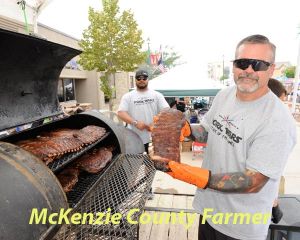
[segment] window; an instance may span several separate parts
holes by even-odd
[[[104,96],[105,102],[105,104],[109,103],[109,98],[106,96]]]
[[[59,79],[58,84],[58,90],[57,90],[59,102],[63,102],[64,100],[64,95],[63,84],[63,80],[61,79]]]
[[[74,79],[59,79],[58,86],[58,97],[60,102],[68,101],[73,100],[75,100],[75,83]]]

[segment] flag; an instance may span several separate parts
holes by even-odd
[[[151,65],[157,65],[158,64],[158,60],[159,56],[158,54],[152,53],[150,56],[150,61]]]
[[[162,50],[160,45],[160,50],[158,62],[157,61],[158,68],[163,74],[166,70],[163,64],[163,55]]]
[[[158,65],[159,70],[163,73],[166,71],[162,63]]]

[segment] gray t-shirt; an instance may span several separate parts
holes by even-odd
[[[202,167],[210,169],[212,174],[235,172],[243,172],[247,169],[253,169],[269,177],[269,180],[263,188],[257,193],[242,194],[236,193],[225,193],[209,189],[204,190],[197,189],[193,205],[196,210],[203,214],[204,209],[213,208],[213,214],[220,213],[260,213],[267,214],[271,212],[273,202],[277,195],[280,176],[281,176],[289,154],[296,143],[296,124],[286,106],[270,91],[265,95],[255,101],[247,102],[239,101],[236,97],[236,86],[221,91],[216,97],[210,110],[205,116],[201,124],[203,125],[208,133],[208,146],[206,150]],[[216,224],[212,222],[212,218],[207,220],[212,227],[226,235],[238,239],[257,240],[266,239],[270,218],[265,224],[235,224],[231,221],[226,224]]]
[[[163,108],[168,108],[169,106],[162,94],[153,90],[149,89],[145,91],[140,91],[134,90],[125,94],[122,98],[118,111],[126,111],[134,119],[139,121],[143,121],[144,123],[150,125],[153,121],[153,117],[159,113]],[[150,137],[151,135],[149,131],[145,130],[141,131],[133,126],[129,125],[130,128],[140,136],[144,144],[150,142]]]

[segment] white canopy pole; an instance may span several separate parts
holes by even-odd
[[[298,93],[299,76],[300,64],[300,37],[299,40],[299,47],[298,51],[297,64],[295,74],[293,90],[293,96],[292,107],[291,112],[294,113],[295,113],[296,103],[296,101]]]
[[[48,6],[48,4],[53,0],[36,0],[32,6],[30,5],[29,5],[33,10],[33,29],[35,34],[39,33],[38,32],[38,26],[37,22],[38,17],[43,9],[47,6]]]

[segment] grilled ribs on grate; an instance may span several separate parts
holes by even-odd
[[[90,144],[96,141],[102,137],[106,132],[104,128],[96,126],[91,125],[79,130],[77,129],[57,129],[53,131],[49,132],[44,132],[39,136],[35,138],[17,142],[16,145],[17,145],[33,154],[44,161],[47,165],[54,160],[58,158],[67,153],[79,151],[84,145]]]
[[[102,147],[98,149],[93,149],[93,150],[85,154],[76,161],[75,166],[76,166],[85,171],[91,173],[97,173],[106,166],[109,161],[111,161],[113,154],[112,155],[112,150],[110,148]]]
[[[101,128],[97,126],[95,126],[89,125],[91,126],[87,126],[81,129],[75,133],[74,132],[74,137],[75,137],[81,141],[85,144],[87,145],[92,143],[99,139],[99,135],[102,136],[106,133],[106,132],[105,128]]]
[[[69,167],[65,169],[62,172],[57,175],[57,177],[63,188],[64,192],[68,192],[71,191],[78,181],[78,177],[80,172],[78,168],[74,167]]]
[[[112,153],[113,147],[101,147],[103,148],[95,149],[83,155],[83,156],[78,159],[68,167],[58,174],[57,177],[61,184],[63,188],[64,192],[68,192],[72,190],[75,185],[78,181],[78,177],[80,173],[80,170],[83,170],[89,173],[97,173],[101,171],[107,164],[112,158]]]
[[[165,109],[160,112],[158,116],[158,119],[154,126],[152,133],[152,138],[154,151],[154,155],[157,155],[169,159],[180,162],[180,155],[179,142],[181,130],[185,123],[184,115],[180,111],[170,108],[172,109]]]
[[[49,137],[64,137],[66,136],[73,137],[74,133],[78,132],[80,130],[76,129],[72,129],[62,128],[60,129],[53,130],[50,132],[44,132],[40,135],[42,136]]]

